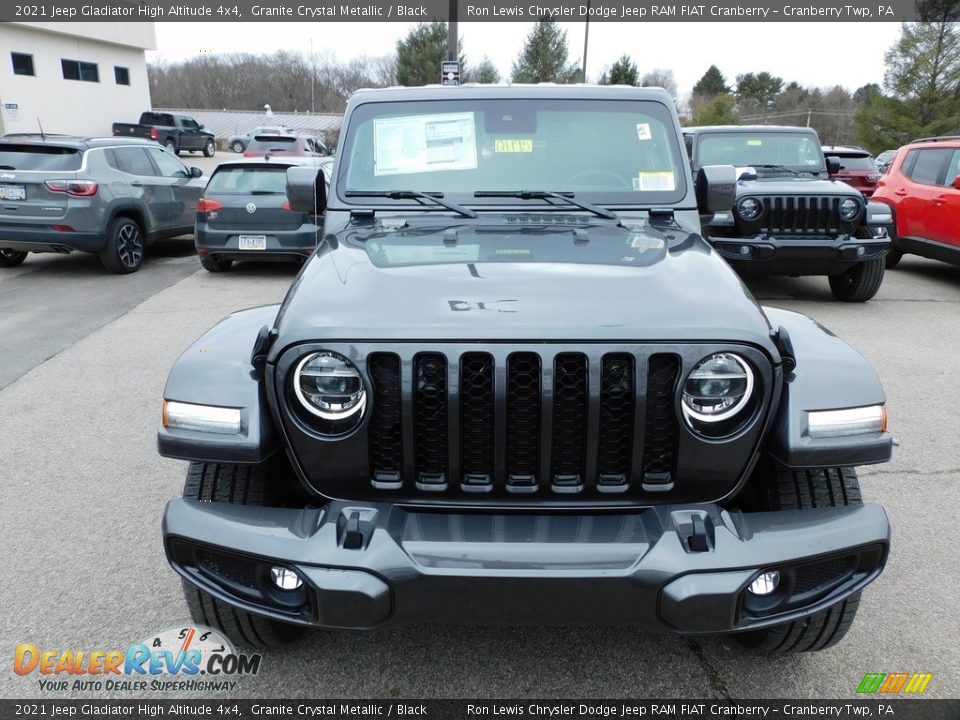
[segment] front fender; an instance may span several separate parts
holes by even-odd
[[[265,325],[272,327],[280,305],[271,305],[240,311],[232,314],[209,330],[179,357],[170,371],[163,395],[165,400],[241,409],[241,432],[236,435],[222,435],[160,427],[158,431],[158,451],[166,457],[195,461],[233,463],[260,463],[279,448],[278,436],[272,418],[263,384],[251,363],[251,354],[260,329]]]
[[[785,376],[783,395],[766,450],[780,463],[792,469],[851,466],[887,462],[891,457],[892,437],[889,432],[834,438],[811,438],[808,432],[808,415],[809,411],[842,409],[885,404],[886,398],[878,376],[871,365],[844,341],[805,315],[791,311],[764,307],[773,328],[785,327],[792,343],[797,367]]]

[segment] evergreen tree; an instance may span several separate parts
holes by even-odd
[[[407,36],[397,42],[397,60],[396,77],[398,84],[406,86],[418,86],[438,83],[440,79],[441,64],[447,57],[447,24],[440,22],[419,24],[410,30]],[[458,47],[459,60],[461,64],[461,77],[466,73],[466,62],[462,52],[462,42]]]
[[[603,74],[600,79],[599,84],[606,85],[612,85],[616,84],[623,85],[639,86],[641,81],[638,67],[636,65],[627,54],[623,54],[620,58],[613,63]]]
[[[488,56],[484,56],[483,60],[474,68],[464,75],[464,82],[481,83],[489,84],[494,83],[499,83],[501,79],[500,73]]]
[[[775,102],[783,89],[784,83],[783,79],[772,75],[765,71],[758,73],[748,73],[737,76],[736,95],[741,104],[753,111],[758,111],[762,118]]]
[[[527,36],[524,46],[512,69],[512,82],[534,83],[545,82],[570,83],[581,79],[581,71],[577,62],[568,63],[568,52],[566,31],[560,29],[554,20],[546,18],[536,23]]]
[[[709,98],[731,92],[731,88],[727,84],[724,76],[716,65],[711,65],[700,79],[694,86],[692,91],[692,95],[702,97]]]

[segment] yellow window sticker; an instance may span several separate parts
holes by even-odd
[[[640,171],[638,177],[633,179],[633,187],[635,191],[672,191],[676,189],[675,177],[673,171],[660,171],[646,172]]]
[[[762,146],[762,140],[760,139],[748,139],[747,141],[747,145],[750,146]]]
[[[530,138],[512,138],[510,139],[497,139],[494,143],[494,149],[496,153],[533,153],[533,140]]]

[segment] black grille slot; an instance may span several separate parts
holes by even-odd
[[[508,488],[523,487],[536,488],[539,469],[541,405],[541,364],[539,355],[527,352],[510,354],[507,361],[506,436],[506,470],[508,477]]]
[[[645,421],[645,437],[643,455],[643,469],[646,476],[667,485],[671,478],[655,478],[656,475],[669,475],[674,471],[678,431],[677,419],[674,407],[675,391],[680,364],[678,356],[667,354],[656,354],[650,357],[649,364]]]
[[[373,410],[369,432],[370,465],[373,482],[380,487],[401,487],[402,460],[400,361],[398,355],[387,353],[377,353],[370,356],[368,366],[372,387]]]
[[[423,489],[445,489],[448,464],[448,452],[447,439],[448,435],[447,418],[448,403],[447,392],[447,362],[443,355],[436,353],[424,353],[416,356],[414,364],[415,455],[418,477],[418,484]]]
[[[599,485],[621,485],[626,484],[630,469],[634,421],[634,358],[629,354],[608,354],[602,358],[598,450],[598,461]]]
[[[461,358],[460,389],[460,412],[461,462],[464,487],[484,489],[492,487],[493,465],[494,403],[494,364],[492,356],[486,353],[466,353]]]
[[[586,419],[588,395],[588,368],[586,355],[576,353],[564,353],[556,356],[554,371],[553,422],[552,433],[552,463],[553,489],[559,492],[574,492],[582,489],[586,434]]]
[[[814,590],[834,584],[845,578],[851,572],[852,564],[850,558],[834,558],[832,559],[800,566],[794,572],[794,585],[793,592],[798,594]]]
[[[218,553],[212,553],[204,551],[197,551],[197,558],[198,567],[219,577],[224,578],[245,587],[254,588],[258,587],[255,563],[232,556]]]
[[[822,234],[833,234],[840,231],[841,223],[839,212],[840,197],[823,196],[789,196],[785,197],[763,197],[764,215],[759,221],[763,230],[774,234],[797,235]]]

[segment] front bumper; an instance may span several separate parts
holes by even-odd
[[[841,274],[854,265],[885,256],[893,246],[885,231],[880,230],[871,238],[858,238],[847,235],[832,237],[786,237],[763,234],[746,237],[730,237],[712,236],[707,239],[723,258],[738,268],[759,274],[813,275],[830,275]]]
[[[661,507],[630,514],[548,515],[414,512],[390,504],[354,504],[338,501],[314,509],[248,507],[178,499],[168,502],[163,521],[164,544],[170,565],[186,579],[231,605],[280,620],[314,627],[368,629],[391,623],[444,622],[511,624],[626,624],[690,634],[754,629],[795,619],[839,602],[878,577],[886,561],[891,533],[884,509],[878,505],[742,514],[710,504]],[[776,594],[760,601],[745,590],[761,571],[779,570],[782,580]],[[279,591],[270,582],[271,566],[293,568],[305,582],[299,590]]]

